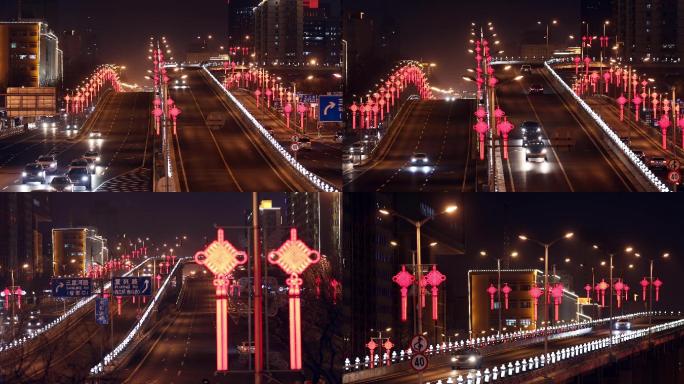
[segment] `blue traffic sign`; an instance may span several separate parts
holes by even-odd
[[[343,100],[342,96],[327,95],[325,96],[320,96],[319,101],[319,122],[342,122],[343,108]]]
[[[146,276],[144,277],[116,277],[112,278],[112,294],[115,296],[141,296],[146,295],[148,296],[152,294],[152,281],[150,276]]]
[[[88,278],[53,278],[51,281],[51,289],[53,297],[82,297],[91,295],[92,287],[92,280]]]
[[[105,325],[109,324],[109,298],[102,298],[98,297],[95,301],[95,313],[96,323],[100,325]]]

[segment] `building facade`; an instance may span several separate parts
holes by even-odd
[[[340,0],[309,0],[304,2],[303,29],[303,51],[304,61],[310,64],[325,66],[340,66],[341,60],[341,11]]]
[[[261,65],[274,66],[282,65],[293,66],[302,65],[304,60],[303,53],[303,0],[263,0],[254,8],[255,22],[255,46],[256,62]]]
[[[228,3],[228,36],[231,47],[241,46],[242,47],[251,47],[253,44],[253,39],[255,24],[255,13],[254,9],[258,2],[254,0],[230,0]]]
[[[47,24],[40,22],[25,22],[0,22],[0,92],[5,92],[8,87],[41,87],[56,86],[62,81],[63,65],[63,53],[59,46],[59,41],[56,35],[49,30]]]
[[[613,0],[613,18],[616,22],[619,54],[626,61],[639,62],[643,61],[660,62],[679,62],[684,55],[684,0]]]
[[[109,259],[106,239],[98,235],[94,228],[57,228],[52,230],[53,254],[53,276],[78,276],[84,274],[92,265],[102,265]]]

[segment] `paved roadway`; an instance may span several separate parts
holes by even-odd
[[[483,368],[489,368],[513,361],[537,356],[543,353],[544,349],[543,342],[506,351],[500,351],[485,355],[483,359]],[[598,339],[607,337],[609,333],[607,326],[595,329],[589,334],[562,340],[549,341],[549,351],[553,351],[567,347],[584,343]],[[451,376],[455,379],[459,375],[466,376],[469,370],[452,371],[450,365],[430,367],[423,375],[423,381],[429,381],[431,382]],[[405,375],[390,378],[362,381],[365,383],[412,384],[418,382],[418,374],[409,369]],[[632,322],[634,328],[642,328],[647,326],[647,319],[639,319]],[[659,323],[655,319],[654,323]]]
[[[151,191],[151,152],[152,142],[149,130],[150,107],[152,98],[150,93],[125,93],[109,93],[99,104],[90,121],[86,123],[79,134],[70,134],[60,129],[36,129],[0,140],[0,190],[6,192],[24,192],[37,190],[46,191],[49,186],[36,183],[22,184],[21,173],[26,164],[34,161],[43,154],[56,153],[58,161],[58,171],[48,174],[48,183],[56,174],[64,174],[67,170],[69,162],[80,157],[88,150],[98,150],[101,154],[101,161],[92,180],[92,189],[99,191]],[[88,138],[88,133],[93,130],[99,130],[102,134],[102,140],[92,140]]]
[[[597,125],[580,113],[577,106],[567,103],[556,92],[542,69],[533,69],[532,73],[524,73],[525,78],[519,82],[511,79],[520,74],[517,67],[505,72],[499,67],[496,73],[506,73],[501,75],[501,82],[497,89],[497,98],[502,108],[517,127],[511,135],[510,159],[503,162],[507,191],[599,192],[638,191],[642,188],[631,180],[624,164],[602,142],[606,138]],[[525,150],[522,146],[521,134],[519,126],[524,121],[536,121],[542,123],[545,139],[551,139],[552,147],[549,147],[548,159],[546,163],[525,162]],[[527,95],[531,84],[541,84],[544,88],[544,95]],[[572,144],[571,148],[563,144]]]
[[[242,121],[238,111],[230,102],[201,70],[187,68],[177,72],[170,72],[173,81],[187,74],[186,82],[189,88],[183,89],[171,89],[170,94],[182,111],[179,118],[178,135],[175,140],[176,156],[182,190],[192,192],[255,191],[259,192],[280,191],[315,191],[312,186],[302,178],[280,158],[260,134],[246,122]],[[215,116],[225,116],[225,122],[222,127],[216,127],[211,124]]]
[[[70,317],[62,327],[58,333],[39,336],[41,341],[37,349],[30,352],[24,352],[20,351],[11,356],[4,356],[0,361],[0,382],[45,383],[82,382],[87,376],[91,367],[98,363],[107,352],[111,351],[112,340],[109,336],[114,335],[114,346],[122,340],[137,320],[136,316],[142,312],[143,305],[138,299],[135,303],[129,298],[122,301],[122,316],[116,315],[117,307],[115,298],[110,300],[110,319],[114,319],[111,325],[106,326],[96,324],[94,313],[94,302],[89,305],[89,309],[79,317]]]
[[[409,100],[392,124],[388,133],[381,143],[372,159],[363,166],[357,166],[355,170],[345,175],[345,191],[355,192],[450,191],[474,191],[477,185],[486,182],[481,173],[476,171],[477,161],[471,157],[475,150],[471,125],[475,102],[467,100],[448,102],[444,100],[429,100],[423,101]],[[432,166],[427,172],[420,171],[412,172],[409,168],[411,156],[417,153],[426,153]]]

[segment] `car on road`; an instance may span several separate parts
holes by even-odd
[[[529,94],[531,95],[536,94],[543,94],[544,92],[544,88],[542,85],[538,84],[532,84],[529,90]]]
[[[86,159],[82,158],[78,158],[71,161],[69,165],[69,169],[76,168],[83,168],[87,169],[91,168],[89,163]]]
[[[41,327],[42,323],[40,317],[40,310],[33,310],[29,312],[27,322],[26,320],[27,333],[31,333],[35,331]]]
[[[430,172],[433,168],[431,164],[427,154],[423,153],[414,153],[410,159],[409,171],[416,172],[421,171],[425,173]]]
[[[83,167],[73,167],[68,170],[67,176],[74,185],[73,189],[76,189],[76,187],[85,187],[86,191],[91,189],[91,175],[88,169]]]
[[[43,185],[46,181],[46,172],[41,164],[37,163],[30,163],[25,166],[22,172],[22,185],[31,182],[39,182]]]
[[[36,163],[40,164],[46,172],[49,171],[53,171],[57,169],[58,165],[58,163],[55,155],[49,154],[51,155],[44,155],[39,157],[36,161]]]
[[[312,147],[312,142],[310,138],[306,137],[299,137],[297,141],[297,145],[298,144],[300,149],[311,149]]]
[[[51,180],[50,185],[50,191],[61,192],[69,192],[73,191],[74,184],[71,181],[68,176],[56,176]]]
[[[101,158],[99,152],[95,151],[86,151],[82,157],[82,158],[86,159],[86,160],[95,162],[96,164],[100,162]]]
[[[520,71],[524,73],[528,73],[532,71],[531,65],[527,64],[523,64],[521,67]]]
[[[344,131],[340,130],[339,130],[335,133],[334,140],[337,143],[343,143],[345,138],[345,136]]]
[[[531,121],[526,121],[521,124],[520,128],[522,135],[523,146],[527,146],[530,141],[540,141],[542,138],[542,128],[540,123]]]
[[[359,155],[364,154],[366,149],[366,145],[362,142],[358,142],[353,144],[352,145],[349,150],[350,154],[355,155],[353,154]]]
[[[631,322],[627,319],[620,319],[616,320],[613,326],[614,330],[619,331],[623,331],[630,330],[631,328]]]
[[[546,146],[543,141],[539,140],[534,141],[530,141],[526,148],[526,162],[533,161],[537,161],[541,160],[543,162],[547,162],[547,151]]]
[[[68,124],[65,129],[66,129],[67,134],[73,134],[78,132],[78,128],[76,124]]]
[[[89,133],[89,138],[94,139],[98,139],[102,137],[102,135],[100,131],[98,130],[94,130]]]
[[[660,156],[654,156],[649,158],[648,163],[648,167],[654,169],[663,169],[667,168],[667,162],[665,158]]]
[[[478,349],[470,347],[465,347],[452,352],[450,361],[452,370],[476,369],[480,369],[482,365],[482,354]]]
[[[240,354],[251,354],[255,353],[255,345],[253,341],[251,342],[244,341],[239,345],[238,344],[237,349]]]

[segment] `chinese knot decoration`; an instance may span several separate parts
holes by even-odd
[[[537,312],[538,298],[542,295],[542,291],[538,286],[537,288],[536,283],[529,291],[532,298],[534,299],[533,304],[534,308],[533,309],[533,316],[534,318],[533,320],[536,324],[538,310]]]
[[[410,273],[406,271],[405,266],[402,266],[402,270],[393,276],[392,280],[400,286],[401,298],[401,321],[403,322],[407,321],[407,296],[408,288],[415,282],[415,277]]]
[[[621,306],[621,302],[622,292],[624,288],[624,283],[623,285],[622,281],[618,280],[614,285],[614,288],[616,292],[617,298],[617,307],[620,308]]]
[[[290,277],[285,281],[289,288],[290,346],[290,369],[295,370],[302,370],[301,347],[301,324],[300,301],[300,288],[303,282],[300,276],[311,264],[317,263],[320,259],[320,255],[319,251],[311,249],[303,242],[297,238],[297,230],[293,227],[290,232],[290,238],[276,250],[269,253],[268,257],[268,261],[273,264],[277,265]]]
[[[370,351],[370,368],[374,368],[374,352],[375,350],[378,346],[376,342],[372,339],[366,344],[366,346]]]
[[[491,285],[487,288],[487,292],[489,293],[490,297],[490,310],[494,310],[494,294],[498,291],[496,287],[495,288],[493,284],[489,284]]]
[[[512,291],[512,288],[509,287],[507,283],[504,283],[504,287],[501,289],[504,294],[505,300],[505,309],[508,310],[509,308],[509,300],[508,300],[510,292]]]
[[[228,371],[228,343],[227,292],[229,276],[237,266],[247,263],[247,254],[243,251],[239,251],[229,242],[224,239],[224,233],[223,229],[217,229],[217,239],[212,242],[202,251],[197,252],[194,257],[197,264],[205,266],[211,272],[214,274],[214,284],[216,288],[216,315],[217,333],[216,337],[217,355],[217,371]]]
[[[645,301],[646,299],[646,289],[649,284],[648,280],[644,277],[640,282],[640,284],[642,287],[642,301]]]
[[[606,280],[602,279],[600,283],[598,285],[598,289],[600,290],[601,296],[601,306],[604,307],[605,307],[605,290],[609,288],[609,284],[604,281]]]
[[[653,281],[653,286],[655,287],[656,293],[656,302],[660,301],[659,300],[659,292],[660,288],[662,285],[663,284],[662,281],[657,278],[655,279],[657,280]]]
[[[446,280],[446,276],[436,269],[436,265],[432,265],[432,269],[424,278],[426,285],[431,285],[432,304],[432,319],[437,321],[438,317],[438,287],[442,282]]]
[[[554,318],[556,322],[559,320],[559,305],[561,301],[563,294],[563,289],[562,285],[558,284],[553,288],[551,289],[551,293],[554,299],[554,305],[555,309]]]

